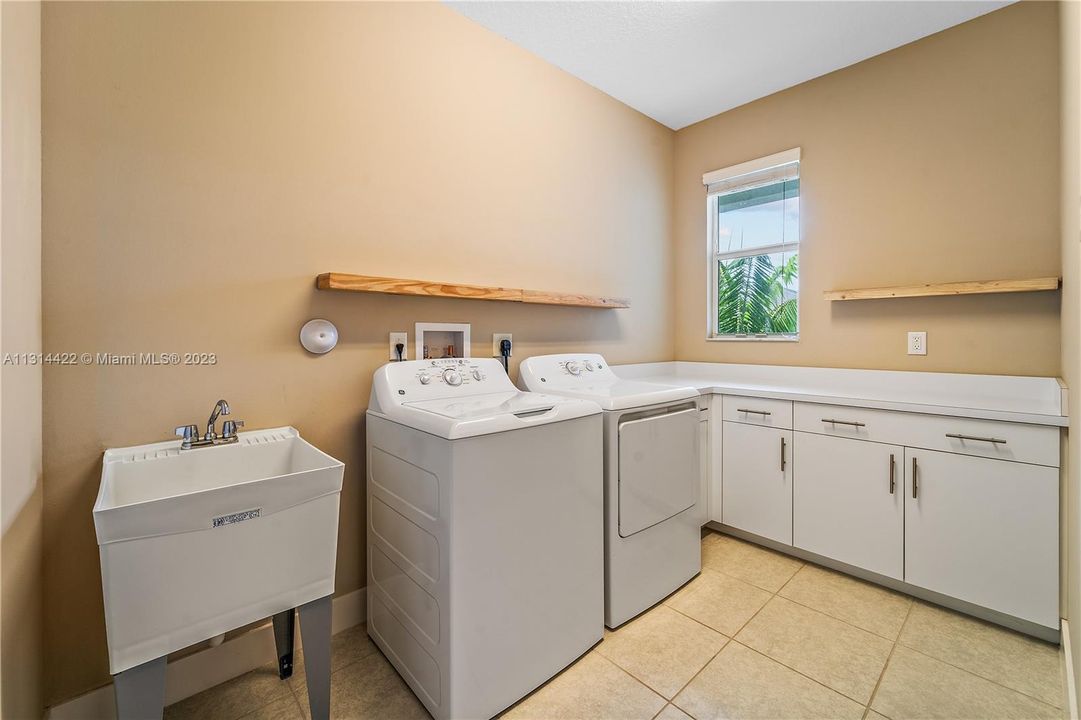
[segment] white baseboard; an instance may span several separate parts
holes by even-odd
[[[1070,720],[1078,720],[1078,706],[1077,689],[1074,671],[1074,666],[1068,621],[1063,619],[1061,623],[1061,649],[1063,660],[1064,685],[1067,716]]]
[[[165,704],[172,704],[236,677],[276,659],[272,625],[268,620],[265,624],[215,647],[208,647],[168,664],[166,674]],[[45,720],[110,720],[116,717],[115,700],[112,683],[46,710]],[[367,601],[366,587],[333,599],[332,620],[332,633],[337,634],[362,622],[366,619]],[[301,635],[298,631],[296,641],[299,648]]]

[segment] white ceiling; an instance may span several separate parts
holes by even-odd
[[[678,129],[732,108],[865,59],[1010,4],[1006,2],[940,0],[904,0],[851,2],[831,0],[694,2],[677,0],[646,2],[608,1],[545,1],[523,2],[450,0],[446,3],[462,14],[672,129]]]

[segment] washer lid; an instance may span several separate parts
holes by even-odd
[[[620,378],[614,374],[603,357],[598,354],[579,353],[530,357],[521,363],[519,371],[519,385],[526,390],[584,399],[596,402],[605,410],[619,410],[695,398],[699,396],[697,388],[690,386],[671,386]]]
[[[553,409],[555,405],[564,401],[562,398],[513,390],[511,391],[469,396],[461,398],[445,398],[407,403],[403,406],[458,420],[472,419],[510,414],[519,417],[538,415]]]

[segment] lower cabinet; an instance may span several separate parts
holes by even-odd
[[[709,428],[711,466],[706,494],[710,520],[844,564],[1051,629],[1059,628],[1059,507],[1058,428],[1018,423],[936,416],[796,402],[793,415],[785,415],[783,401],[729,396],[713,398]]]
[[[1049,627],[1058,627],[1059,472],[1057,468],[933,451],[905,448],[905,570],[905,582]]]
[[[879,443],[800,432],[794,432],[793,546],[883,575],[901,580],[904,574],[904,447]]]
[[[725,421],[722,430],[722,523],[782,543],[792,544],[792,430]]]
[[[699,399],[699,439],[700,461],[700,489],[697,507],[703,526],[710,518],[709,510],[710,490],[710,481],[712,476],[711,463],[711,454],[710,409],[708,400]]]

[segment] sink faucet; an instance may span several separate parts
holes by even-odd
[[[175,434],[182,438],[181,450],[187,450],[193,448],[238,442],[239,438],[237,433],[239,428],[244,426],[244,420],[224,420],[222,428],[222,435],[217,435],[215,425],[220,416],[230,415],[231,411],[230,407],[226,400],[220,399],[215,405],[209,418],[205,434],[200,438],[198,426],[193,424],[180,426],[175,429]]]
[[[231,411],[227,401],[223,399],[219,399],[215,405],[208,420],[206,432],[203,439],[211,442],[217,439],[217,435],[215,429],[215,425],[217,420],[220,415],[229,415]]]

